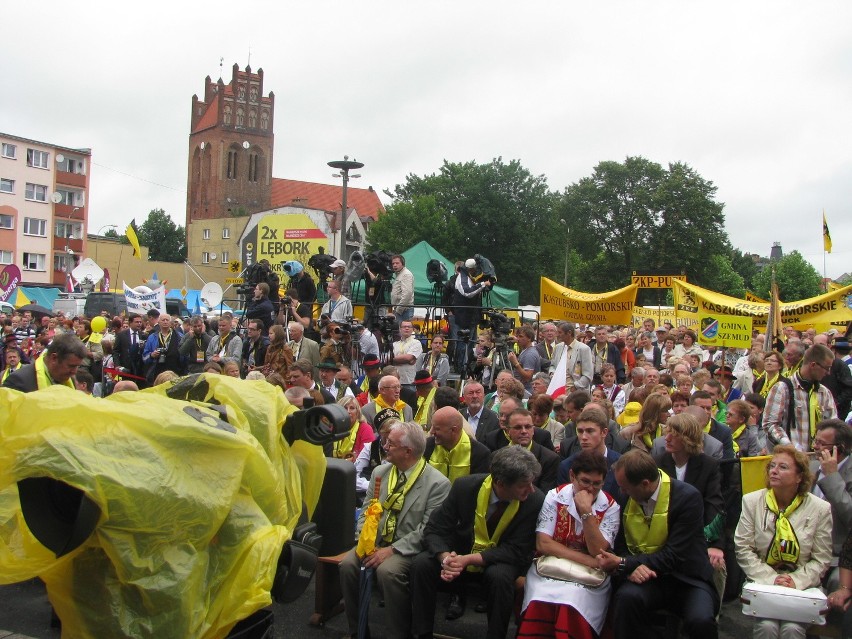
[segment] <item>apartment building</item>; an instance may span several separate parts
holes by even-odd
[[[15,264],[21,269],[23,285],[64,285],[67,271],[71,271],[85,254],[91,160],[91,148],[75,149],[38,141],[0,132],[0,265]]]

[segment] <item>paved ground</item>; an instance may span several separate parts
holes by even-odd
[[[50,610],[43,584],[38,580],[0,587],[0,630],[0,639],[60,639],[60,630],[50,628]],[[288,605],[274,605],[276,634],[277,639],[286,639],[297,636],[301,639],[315,639],[338,638],[348,633],[344,616],[340,615],[331,619],[323,628],[309,626],[308,621],[313,611],[314,589],[312,584],[307,592],[297,601]],[[445,598],[439,596],[439,610],[436,632],[461,639],[480,637],[484,634],[485,614],[474,612],[475,598],[470,600],[465,615],[456,621],[448,622],[443,619],[443,609]],[[720,622],[720,639],[745,639],[752,637],[751,622],[740,613],[740,603],[724,605]],[[375,605],[375,599],[370,621],[373,639],[384,638],[383,609]]]

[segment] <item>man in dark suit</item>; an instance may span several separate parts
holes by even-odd
[[[545,494],[557,485],[557,470],[561,460],[558,454],[545,448],[532,440],[533,433],[535,429],[532,414],[525,409],[519,408],[512,412],[510,416],[507,431],[511,444],[530,450],[534,455],[541,466],[542,470],[535,484]]]
[[[120,332],[116,336],[113,351],[113,358],[117,365],[125,369],[128,373],[139,376],[144,378],[144,368],[142,358],[146,336],[143,332],[143,318],[137,314],[130,314],[128,318],[128,329]]]
[[[416,637],[432,637],[438,583],[481,577],[487,599],[488,619],[487,639],[505,639],[513,608],[516,578],[524,574],[530,564],[535,545],[535,527],[544,496],[533,484],[541,469],[532,452],[517,446],[510,446],[499,451],[492,457],[491,475],[474,475],[459,478],[452,486],[446,501],[432,513],[423,533],[425,550],[413,560],[410,575],[410,593],[413,604],[412,631]]]
[[[244,377],[250,371],[263,366],[269,344],[269,338],[264,335],[264,323],[259,319],[249,319],[247,329],[247,339],[243,342],[242,361],[242,376]]]
[[[477,441],[484,442],[488,434],[500,429],[499,421],[497,414],[493,411],[484,407],[484,402],[485,396],[484,387],[479,382],[470,382],[465,385],[463,393],[463,397],[466,407],[462,414],[468,421],[475,430]]]
[[[86,355],[86,347],[75,334],[67,333],[55,337],[42,356],[33,363],[25,365],[14,371],[6,378],[2,386],[26,393],[35,391],[54,385],[64,385],[75,390],[73,378]]]
[[[645,451],[632,450],[621,457],[614,466],[616,480],[622,492],[629,498],[622,512],[622,526],[615,543],[616,554],[604,552],[598,556],[599,567],[624,579],[613,596],[612,611],[614,639],[650,638],[659,635],[649,624],[649,611],[665,608],[672,611],[682,620],[684,632],[692,639],[718,639],[718,630],[715,614],[719,607],[719,600],[703,534],[703,508],[701,495],[695,488],[661,473],[652,458]]]
[[[475,474],[487,473],[490,466],[491,451],[483,444],[473,439],[464,431],[462,414],[456,409],[447,405],[435,411],[432,417],[431,431],[433,435],[427,439],[424,458],[452,482],[460,477]]]
[[[618,501],[621,495],[611,466],[622,456],[606,444],[609,433],[607,416],[594,405],[590,404],[577,416],[576,437],[580,451],[586,450],[595,452],[606,458],[607,466],[607,473],[604,479],[603,490]],[[557,472],[557,485],[568,483],[569,479],[569,471],[575,455],[573,454],[559,464]]]
[[[501,402],[498,417],[499,418],[500,430],[490,432],[486,437],[485,444],[490,450],[495,451],[508,445],[509,441],[507,433],[509,416],[513,411],[523,407],[519,401],[511,397],[507,397]],[[540,445],[549,450],[555,452],[550,432],[544,429],[536,427],[533,433],[533,440]]]

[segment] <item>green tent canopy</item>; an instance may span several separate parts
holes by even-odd
[[[454,272],[454,263],[447,259],[426,241],[422,241],[400,254],[405,258],[407,268],[414,274],[415,284],[415,294],[414,305],[419,306],[427,306],[434,305],[433,296],[433,284],[429,282],[426,276],[426,264],[433,259],[437,259],[445,265],[450,278]],[[507,289],[499,286],[494,286],[490,294],[490,306],[497,308],[518,308],[519,298],[518,291]],[[364,302],[364,289],[361,285],[353,301]],[[436,304],[440,306],[440,296]]]

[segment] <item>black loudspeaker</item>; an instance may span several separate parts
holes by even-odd
[[[327,457],[327,468],[318,504],[312,519],[317,525],[318,533],[322,535],[323,541],[319,552],[320,556],[334,556],[353,548],[355,541],[355,513],[356,507],[355,484],[356,473],[353,462]]]

